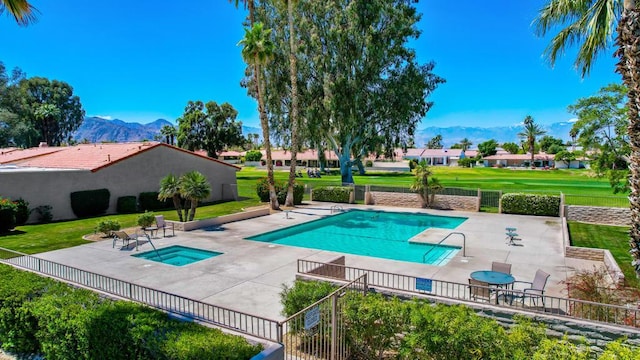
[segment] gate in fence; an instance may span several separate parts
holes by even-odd
[[[344,285],[329,295],[286,319],[280,323],[281,337],[278,341],[285,346],[285,359],[308,360],[318,360],[322,359],[333,360],[340,360],[349,358],[350,350],[342,314],[347,299],[346,295],[350,292],[367,293],[367,282],[365,274]]]

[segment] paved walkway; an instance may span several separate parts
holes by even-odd
[[[177,231],[175,237],[152,239],[155,246],[160,248],[176,244],[221,252],[223,255],[181,267],[176,267],[132,257],[136,249],[112,248],[112,242],[107,240],[61,250],[38,254],[39,257],[209,303],[260,316],[276,319],[283,319],[279,297],[283,284],[292,284],[295,278],[297,258],[324,262],[341,254],[319,250],[276,245],[268,243],[244,240],[246,237],[317,219],[330,214],[331,203],[313,203],[300,206],[286,214],[282,213],[226,224],[221,227],[184,232]],[[466,258],[460,252],[444,266],[435,266],[352,255],[346,255],[346,265],[426,278],[466,283],[471,271],[489,269],[492,261],[513,263],[512,272],[517,280],[531,281],[538,268],[552,274],[547,287],[549,295],[566,296],[565,286],[562,282],[577,269],[590,269],[603,263],[564,258],[560,218],[412,209],[366,206],[356,206],[360,209],[418,212],[423,212],[438,215],[463,216],[469,219],[453,230],[466,233]],[[507,226],[516,227],[522,241],[518,242],[522,246],[507,246],[504,232]],[[417,237],[430,242],[437,242],[444,237],[443,232],[429,230]],[[445,244],[462,245],[462,237],[452,236]],[[150,244],[142,244],[139,252],[151,250]]]

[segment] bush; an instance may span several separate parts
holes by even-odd
[[[245,161],[260,161],[262,157],[263,156],[261,152],[257,150],[249,150],[251,151],[247,151],[245,155]]]
[[[41,223],[45,224],[51,222],[53,218],[52,207],[49,205],[42,205],[37,207],[33,210],[37,213],[38,221],[40,223]]]
[[[16,224],[16,219],[17,205],[9,199],[0,198],[0,232],[5,232],[10,230],[14,228]]]
[[[458,166],[462,167],[466,167],[468,168],[472,166],[472,164],[475,164],[476,160],[475,158],[466,157],[458,160]]]
[[[166,209],[173,208],[173,203],[171,198],[167,199],[168,200],[162,201],[158,200],[158,192],[143,192],[139,194],[139,203],[141,211],[153,211]]]
[[[341,203],[349,203],[350,199],[350,195],[353,190],[351,187],[328,186],[326,187],[318,187],[313,189],[313,201],[323,201]]]
[[[558,196],[530,194],[514,193],[510,193],[502,196],[502,213],[515,214],[535,215],[542,216],[559,216],[560,197]]]
[[[97,190],[92,190],[73,192],[70,194],[72,210],[77,217],[89,217],[104,214],[109,207],[110,193],[108,189],[95,189]]]
[[[373,162],[371,160],[367,160],[365,163],[365,167],[371,167],[373,166]]]
[[[25,225],[29,218],[29,216],[31,212],[29,208],[29,203],[25,200],[21,198],[13,202],[16,204],[16,214],[15,212],[16,220],[16,225],[20,226],[21,225]]]
[[[297,280],[291,288],[286,285],[283,285],[283,290],[280,294],[281,300],[283,307],[282,314],[287,317],[295,314],[308,306],[325,297],[337,289],[337,286],[327,282],[315,281],[309,281]]]
[[[266,177],[258,179],[256,186],[256,191],[258,196],[262,202],[269,202],[269,192],[268,179]],[[287,191],[287,183],[282,181],[276,181],[274,185],[279,204],[284,204],[286,199]],[[300,184],[294,183],[294,205],[298,205],[302,203],[303,198],[304,194],[304,186]]]
[[[101,220],[97,225],[95,229],[96,232],[101,232],[108,236],[110,235],[112,231],[116,231],[120,230],[121,226],[119,222],[116,220]]]
[[[122,214],[127,214],[136,213],[137,211],[137,200],[135,196],[122,196],[117,199],[117,207],[116,209],[117,213]]]
[[[154,222],[155,224],[155,216],[153,212],[144,211],[146,212],[144,213],[139,215],[137,219],[137,225],[143,228],[144,228],[151,226]]]
[[[249,359],[261,350],[261,345],[251,345],[239,336],[227,335],[219,330],[171,319],[164,313],[136,303],[110,300],[88,290],[73,288],[65,284],[29,273],[16,270],[8,266],[0,265],[0,325],[0,344],[2,348],[22,355],[40,354],[47,359],[195,359]]]
[[[415,159],[411,159],[409,162],[409,167],[411,172],[412,171],[417,167],[418,163]]]

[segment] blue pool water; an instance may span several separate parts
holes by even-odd
[[[223,253],[197,249],[177,245],[159,249],[157,251],[153,250],[131,256],[176,266],[182,266],[217,256]]]
[[[453,257],[460,247],[409,242],[409,239],[427,229],[434,228],[454,229],[468,218],[462,217],[438,216],[426,214],[412,213],[352,210],[347,212],[279,230],[247,238],[249,240],[268,242],[276,244],[294,246],[405,261],[423,263],[423,256],[429,250],[425,263],[437,265],[441,265]]]

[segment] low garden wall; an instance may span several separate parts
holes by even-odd
[[[622,226],[631,226],[631,212],[629,208],[600,207],[590,206],[583,206],[569,205],[565,207],[565,215],[568,221],[576,221],[599,224]]]
[[[263,208],[236,213],[207,219],[186,222],[170,221],[166,221],[174,224],[175,230],[184,231],[189,231],[202,228],[224,224],[226,223],[244,220],[262,216],[269,215],[270,211],[269,207]]]
[[[398,206],[402,207],[421,208],[422,204],[420,197],[414,193],[407,193],[385,192],[372,191],[366,194],[364,198],[369,199],[368,205]],[[432,208],[439,209],[470,211],[479,211],[479,198],[474,196],[442,195],[436,195]]]
[[[565,257],[603,262],[615,285],[624,287],[625,277],[610,251],[605,249],[588,248],[580,247],[567,246],[565,250]]]

